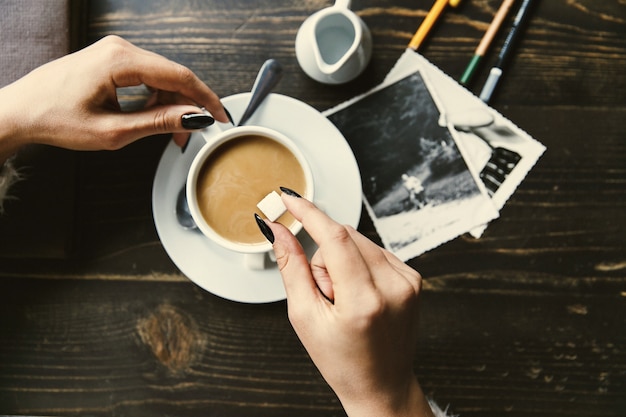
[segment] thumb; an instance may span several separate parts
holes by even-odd
[[[286,292],[288,301],[291,300],[294,306],[300,305],[301,306],[307,305],[314,300],[319,298],[320,294],[312,274],[306,254],[300,243],[294,235],[283,225],[278,222],[266,222],[274,234],[274,238],[273,247],[276,261],[282,277]]]

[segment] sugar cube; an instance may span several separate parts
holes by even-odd
[[[276,191],[272,191],[259,202],[257,206],[265,215],[267,219],[273,222],[285,213],[286,209],[285,205],[284,205],[280,196]]]

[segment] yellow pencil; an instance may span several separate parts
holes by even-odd
[[[434,25],[436,21],[448,4],[453,7],[456,7],[460,2],[460,0],[436,0],[434,4],[429,12],[409,43],[408,47],[416,51],[419,48]]]

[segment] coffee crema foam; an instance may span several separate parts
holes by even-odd
[[[258,244],[266,242],[257,225],[253,215],[257,213],[263,216],[256,206],[271,190],[280,193],[279,186],[285,186],[305,195],[306,181],[303,169],[294,154],[284,145],[270,138],[259,135],[245,135],[230,140],[216,148],[205,161],[199,173],[197,184],[197,195],[200,212],[210,227],[225,239],[238,243],[251,244]],[[277,220],[289,228],[296,220],[288,211]]]

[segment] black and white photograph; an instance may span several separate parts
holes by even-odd
[[[410,75],[419,72],[440,114],[438,122],[440,126],[446,126],[452,132],[469,168],[486,189],[496,210],[500,210],[544,152],[546,147],[518,126],[481,100],[421,55],[409,49],[399,59],[386,78],[386,83],[393,83]],[[479,238],[487,227],[486,224],[469,231],[472,236]]]
[[[486,191],[468,167],[449,128],[439,125],[440,113],[420,73],[416,72],[389,85],[384,84],[352,101],[327,112],[327,117],[337,126],[349,143],[356,157],[361,174],[365,204],[384,245],[402,259],[407,260],[439,245],[497,216],[497,212],[491,203]]]

